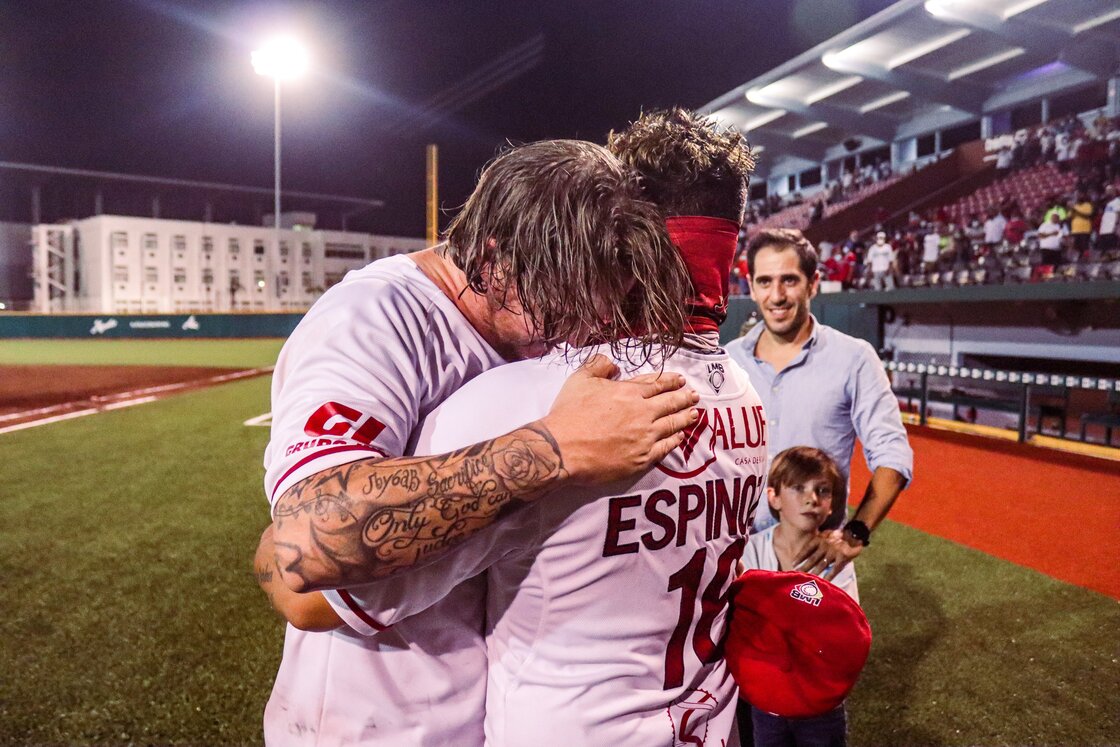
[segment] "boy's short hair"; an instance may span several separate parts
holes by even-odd
[[[826,477],[831,483],[834,508],[838,499],[842,502],[846,500],[846,484],[835,461],[822,450],[807,446],[795,446],[782,451],[773,459],[768,476],[768,486],[779,492],[783,486],[802,483],[808,480]],[[779,518],[779,513],[769,506],[770,511],[774,518]]]

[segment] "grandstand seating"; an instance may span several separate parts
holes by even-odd
[[[974,213],[983,216],[990,206],[1003,204],[1012,201],[1016,202],[1025,215],[1043,208],[1046,200],[1053,195],[1066,196],[1075,188],[1076,175],[1071,172],[1062,172],[1051,162],[1015,172],[962,198],[946,208],[951,220],[958,223],[966,222]]]
[[[815,195],[796,205],[792,205],[763,218],[749,227],[751,233],[768,228],[792,228],[803,229],[808,225],[815,201],[819,195]],[[846,207],[868,198],[894,184],[900,177],[896,175],[891,176],[852,190],[840,200],[825,207],[824,217],[831,215]]]

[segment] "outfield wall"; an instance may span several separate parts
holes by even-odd
[[[101,338],[287,338],[303,316],[298,313],[243,313],[239,314],[119,315],[68,315],[0,314],[0,339],[24,338],[39,339],[78,338],[92,339]]]
[[[870,291],[820,294],[811,302],[814,313],[821,322],[869,342],[877,349],[890,349],[896,361],[953,365],[978,365],[972,358],[1027,358],[1046,361],[1090,362],[1110,366],[1120,365],[1120,282],[1093,282],[927,289],[902,289],[886,292]],[[302,318],[302,313],[240,313],[157,315],[51,315],[0,313],[0,339],[33,338],[284,338],[288,336]],[[730,298],[727,320],[720,330],[723,343],[734,339],[756,308],[750,298]],[[987,361],[997,368],[1022,367],[1011,360]],[[1097,375],[1115,375],[1102,369]]]

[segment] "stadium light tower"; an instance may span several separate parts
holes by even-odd
[[[274,79],[274,165],[275,169],[274,214],[276,251],[279,252],[281,223],[280,211],[281,191],[281,81],[297,79],[306,72],[308,65],[308,55],[305,48],[292,38],[282,37],[271,40],[251,55],[252,64],[256,73]]]

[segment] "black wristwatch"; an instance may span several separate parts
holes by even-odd
[[[864,522],[857,519],[853,519],[846,523],[843,529],[861,542],[864,547],[869,546],[870,542],[870,529]]]

